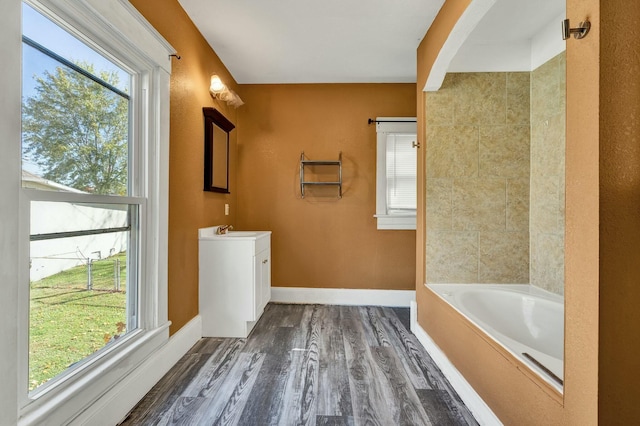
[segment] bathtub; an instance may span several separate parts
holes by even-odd
[[[564,320],[564,298],[529,285],[453,284],[429,284],[428,287],[494,340],[537,373],[547,382],[562,392],[563,378]]]

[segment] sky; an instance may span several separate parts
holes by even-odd
[[[124,70],[57,25],[23,2],[22,18],[23,30],[24,35],[57,54],[73,62],[81,61],[94,64],[97,75],[101,70],[118,72],[120,82],[115,87],[130,94],[130,75]],[[35,95],[36,77],[41,75],[46,71],[53,73],[60,63],[29,46],[23,44],[22,71],[22,92],[23,100]],[[23,169],[40,176],[41,171],[37,165],[23,158]]]

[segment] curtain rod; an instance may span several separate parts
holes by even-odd
[[[369,125],[373,123],[407,123],[416,122],[416,120],[375,120],[370,118],[369,117],[368,122]]]

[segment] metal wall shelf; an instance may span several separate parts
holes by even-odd
[[[312,160],[306,159],[303,151],[300,157],[300,187],[302,199],[305,195],[305,185],[322,186],[338,186],[339,193],[338,197],[342,199],[342,154],[340,151],[338,160]],[[338,181],[306,181],[304,175],[305,166],[333,166],[338,167]]]

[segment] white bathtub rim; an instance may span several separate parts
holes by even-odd
[[[499,290],[507,289],[511,291],[538,296],[551,301],[563,303],[564,301],[564,297],[541,288],[530,284],[502,284],[480,283],[429,283],[424,285],[435,290],[449,286],[472,288],[476,288],[480,287]]]
[[[511,340],[522,344],[561,362],[563,358],[562,348],[564,339],[564,313],[563,304],[537,295],[503,288],[499,289],[490,288],[480,285],[473,288],[459,288],[443,291],[445,298],[464,312],[473,320]],[[504,321],[496,322],[485,318],[485,314],[493,317],[496,311],[501,313],[502,318],[507,318],[506,325]],[[553,320],[550,324],[560,326],[548,329],[537,321],[549,324],[549,320]],[[512,325],[525,326],[514,330]]]
[[[431,289],[437,296],[478,328],[493,341],[526,365],[543,380],[559,392],[563,393],[563,387],[536,364],[525,358],[521,354],[526,352],[545,366],[554,374],[563,380],[564,373],[564,362],[514,340],[497,331],[492,327],[468,313],[463,311],[438,291],[445,289],[450,286],[457,286],[477,289],[479,285],[486,289],[507,290],[537,296],[555,302],[562,302],[564,298],[558,295],[528,284],[475,284],[435,283],[433,284],[425,284],[426,287]]]

